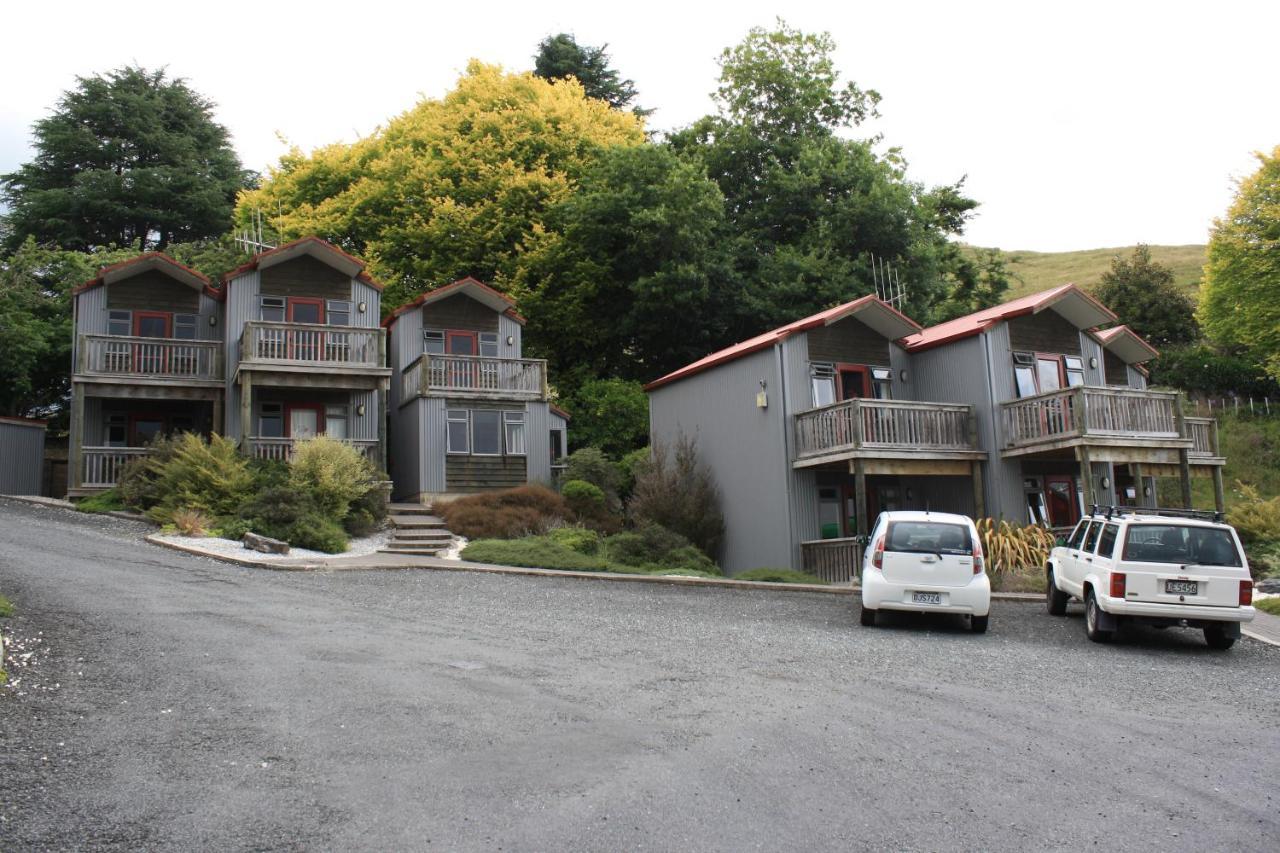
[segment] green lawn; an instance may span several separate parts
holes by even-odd
[[[1072,282],[1087,289],[1093,288],[1110,267],[1112,259],[1116,254],[1130,255],[1133,247],[1119,247],[1067,252],[1049,253],[1015,250],[1002,252],[1006,256],[1010,269],[1020,281],[1014,280],[1009,291],[1009,299]],[[1205,261],[1206,246],[1202,245],[1162,246],[1151,245],[1152,259],[1173,269],[1176,284],[1195,297]]]
[[[1263,499],[1280,495],[1280,414],[1268,416],[1249,416],[1215,412],[1219,425],[1219,434],[1221,449],[1226,458],[1223,474],[1226,503],[1229,510],[1241,497],[1236,485],[1239,481],[1256,487]],[[1198,508],[1212,508],[1214,504],[1212,479],[1197,477],[1192,480],[1193,505]],[[1158,483],[1161,506],[1178,506],[1180,499],[1180,486],[1176,478],[1161,478]]]

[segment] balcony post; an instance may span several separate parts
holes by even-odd
[[[1076,452],[1081,474],[1081,482],[1086,513],[1095,502],[1094,498],[1091,463],[1088,445],[1077,445]]]
[[[82,484],[83,472],[82,466],[84,429],[84,411],[85,407],[83,386],[72,383],[72,407],[70,417],[69,456],[70,486],[74,489],[80,488]]]
[[[252,408],[252,371],[243,371],[241,376],[240,423],[240,450],[247,455],[250,450],[248,438],[251,432]]]
[[[541,387],[541,400],[545,401],[549,401],[549,379],[546,360],[540,363]]]
[[[863,424],[861,416],[861,399],[855,398],[851,403],[849,409],[852,422],[852,430],[853,446],[860,449],[863,446],[864,436]],[[859,506],[861,506],[861,498],[859,498]]]
[[[379,385],[377,410],[378,414],[378,439],[379,445],[378,452],[380,471],[388,473],[387,446],[388,403],[389,389],[389,379],[382,379]]]
[[[868,534],[867,525],[867,497],[865,463],[861,457],[855,459],[853,464],[855,480],[855,502],[856,522],[856,532],[858,536],[864,536]],[[854,567],[855,574],[858,567]]]
[[[385,329],[377,329],[379,338],[378,345],[378,361],[376,366],[381,367],[386,366],[388,362],[387,355],[387,334]]]
[[[1215,508],[1220,513],[1225,512],[1225,499],[1222,466],[1214,465],[1212,470],[1215,498]],[[1211,451],[1213,456],[1218,458],[1221,454],[1217,419],[1212,419],[1210,426]]]
[[[430,389],[430,364],[431,358],[429,354],[424,353],[421,358],[419,372],[419,396],[427,397]]]
[[[1074,411],[1074,416],[1075,422],[1073,425],[1075,432],[1079,435],[1083,436],[1087,434],[1089,429],[1089,424],[1087,400],[1085,393],[1085,386],[1078,386],[1074,391],[1076,398],[1076,403]]]
[[[1130,470],[1135,483],[1135,496],[1136,506],[1143,507],[1148,506],[1147,499],[1143,492],[1145,486],[1144,481],[1144,472],[1142,463],[1130,463]]]
[[[1182,505],[1184,509],[1192,509],[1192,499],[1190,475],[1189,450],[1184,447],[1178,450],[1179,462]],[[1181,394],[1177,394],[1174,399],[1176,431],[1180,438],[1191,438],[1186,421]]]
[[[981,518],[986,517],[985,499],[983,478],[981,461],[976,460],[971,461],[971,476],[973,492],[975,518]]]

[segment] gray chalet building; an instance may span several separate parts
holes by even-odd
[[[682,434],[696,437],[701,458],[711,467],[721,490],[727,529],[721,564],[730,574],[765,565],[801,568],[832,580],[849,580],[857,560],[856,542],[881,510],[932,509],[1065,527],[1092,502],[1154,505],[1156,475],[1181,478],[1184,505],[1190,501],[1190,476],[1213,476],[1220,508],[1223,483],[1214,421],[1184,416],[1175,393],[1148,390],[1142,364],[1158,354],[1097,301],[1073,285],[1065,285],[924,329],[873,295],[824,311],[709,355],[648,385],[652,441],[670,443]]]

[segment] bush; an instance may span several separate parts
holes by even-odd
[[[1252,543],[1246,546],[1246,553],[1252,575],[1255,579],[1274,577],[1280,577],[1280,542]]]
[[[583,480],[573,479],[565,482],[561,488],[561,493],[571,510],[580,517],[589,518],[595,517],[605,512],[606,502],[605,493],[598,487],[592,483]]]
[[[616,511],[621,507],[618,495],[619,475],[617,467],[602,451],[594,447],[585,447],[567,456],[562,480],[566,483],[574,481],[584,481],[597,487],[603,494],[609,511]]]
[[[598,557],[580,553],[548,536],[533,536],[520,539],[482,539],[468,543],[461,556],[467,560],[503,565],[575,571],[607,571],[609,567],[606,561]]]
[[[717,564],[698,549],[690,544],[667,552],[661,560],[661,565],[684,570],[692,570],[712,576],[718,576],[722,574]]]
[[[299,517],[291,526],[284,538],[292,546],[327,553],[340,553],[347,550],[348,538],[341,525],[329,517],[318,512],[308,512]]]
[[[370,488],[352,503],[347,515],[343,521],[343,526],[351,536],[361,537],[370,535],[381,528],[388,514],[387,494],[384,488],[379,484]]]
[[[116,487],[84,498],[76,503],[75,508],[79,511],[87,513],[103,513],[127,509]]]
[[[184,433],[173,440],[172,454],[147,456],[145,465],[154,479],[147,487],[155,502],[146,513],[159,523],[171,523],[175,512],[185,509],[200,511],[211,517],[226,517],[234,515],[253,490],[253,477],[244,458],[231,440],[215,435],[207,443],[199,435]]]
[[[311,497],[284,484],[264,489],[245,502],[239,509],[238,516],[253,532],[273,538],[293,542],[288,538],[295,523],[305,516],[316,514],[317,510]]]
[[[593,555],[599,552],[601,541],[600,535],[596,530],[575,526],[553,528],[547,534],[548,538],[579,553],[587,555]]]
[[[1280,542],[1280,496],[1264,500],[1255,486],[1237,481],[1236,486],[1241,498],[1231,509],[1227,516],[1227,520],[1236,530],[1243,542],[1247,543],[1270,542]]]
[[[179,436],[160,436],[149,445],[149,455],[135,457],[122,466],[118,475],[116,488],[124,504],[131,508],[142,511],[150,509],[160,503],[161,495],[158,488],[159,472],[174,458],[179,446]]]
[[[1259,609],[1266,613],[1273,615],[1280,616],[1280,598],[1265,598],[1255,600],[1254,604]]]
[[[624,455],[616,465],[619,477],[619,492],[622,497],[629,498],[633,491],[636,477],[640,468],[649,461],[651,454],[650,448],[646,446],[632,451]]]
[[[709,469],[699,462],[695,440],[682,434],[678,437],[673,452],[663,445],[654,445],[651,459],[639,465],[634,490],[629,508],[633,519],[639,523],[649,522],[679,533],[713,559],[718,552],[724,533],[724,520],[719,508],[719,492]]]
[[[649,421],[648,398],[640,382],[617,378],[598,379],[592,378],[584,381],[576,388],[570,390],[561,402],[573,415],[573,425],[570,434],[576,445],[586,445],[599,448],[607,454],[619,456],[643,445],[648,435]]]
[[[528,485],[517,488],[467,496],[449,502],[433,504],[432,512],[441,517],[453,533],[471,539],[515,539],[531,533],[540,533],[562,524],[573,515],[562,496],[542,486]]]
[[[242,540],[245,533],[252,531],[252,524],[245,519],[235,518],[221,520],[210,532],[212,536],[237,541]]]
[[[190,509],[181,509],[172,513],[172,524],[181,535],[193,537],[206,536],[211,525],[207,516],[198,510]]]
[[[653,569],[664,568],[675,568],[696,570],[718,575],[719,571],[717,565],[681,535],[658,525],[646,524],[635,531],[620,533],[610,537],[604,543],[605,553],[610,561],[629,566]]]
[[[352,446],[326,436],[319,436],[296,444],[289,472],[289,485],[308,494],[320,512],[333,519],[344,519],[353,503],[364,497],[370,490],[378,487],[378,472],[363,454]]]
[[[789,569],[764,567],[749,570],[733,577],[737,580],[777,583],[816,584],[827,584],[828,582],[813,575]]]

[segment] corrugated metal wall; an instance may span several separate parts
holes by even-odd
[[[18,423],[11,420],[0,419],[0,494],[31,495],[41,495],[44,450],[45,428],[43,424]]]
[[[236,277],[228,282],[225,306],[224,339],[226,350],[226,379],[227,397],[224,409],[226,424],[225,436],[238,441],[241,437],[239,386],[234,381],[238,363],[240,340],[245,323],[258,318],[258,300],[260,285],[259,271],[253,270]]]
[[[1089,386],[1106,386],[1103,349],[1100,343],[1091,336],[1080,331],[1081,349],[1085,372],[1085,384]],[[1090,367],[1091,358],[1096,363],[1096,367]]]
[[[895,344],[890,344],[891,379],[892,397],[895,399],[911,401],[921,399],[916,396],[915,378],[911,366],[911,356],[902,348]],[[905,382],[900,378],[905,369],[907,377]]]
[[[771,391],[771,407],[778,399],[784,403],[783,420],[784,446],[777,451],[788,471],[785,487],[789,518],[788,538],[789,542],[789,561],[786,566],[798,569],[802,566],[800,542],[819,538],[818,497],[815,471],[811,469],[795,470],[790,464],[795,455],[794,414],[813,408],[809,360],[808,337],[806,333],[785,338],[775,351],[782,364],[781,376],[784,388]]]
[[[199,312],[197,330],[197,339],[202,340],[221,340],[223,333],[221,326],[223,322],[222,315],[222,303],[202,291],[199,300]],[[214,324],[210,323],[210,317],[215,318]]]
[[[419,440],[420,430],[419,426],[422,410],[421,400],[406,407],[395,414],[389,427],[391,475],[394,484],[393,493],[396,497],[416,495],[423,490],[421,485],[420,454],[416,445]]]
[[[75,316],[76,328],[73,337],[72,365],[78,364],[79,336],[83,334],[106,334],[108,319],[106,307],[106,287],[98,286],[76,295]]]
[[[777,350],[767,349],[661,388],[650,393],[651,438],[656,442],[672,445],[681,433],[696,438],[701,460],[711,468],[722,497],[721,502],[726,524],[726,541],[719,562],[730,574],[761,566],[794,566],[787,489],[778,486],[790,481],[784,425],[783,386]],[[761,409],[755,403],[763,379],[770,393],[769,407]]]
[[[1128,380],[1128,384],[1130,388],[1141,390],[1146,390],[1148,386],[1146,377],[1131,365],[1127,366]]]
[[[84,420],[82,436],[83,446],[103,446],[105,441],[104,430],[105,426],[104,421],[103,397],[85,397],[84,404]]]
[[[381,318],[381,294],[376,288],[357,279],[352,278],[352,301],[353,305],[352,326],[363,328],[378,328]],[[364,313],[360,313],[358,305],[362,302],[366,304],[366,309]]]
[[[446,441],[446,428],[445,417],[446,399],[437,397],[418,399],[413,406],[419,409],[421,421],[417,431],[416,446],[419,457],[418,467],[422,485],[421,491],[440,493],[448,491],[445,473]]]
[[[550,456],[550,440],[549,435],[551,419],[548,403],[538,401],[528,403],[526,411],[526,429],[527,475],[529,482],[551,484]]]
[[[380,409],[378,403],[378,390],[355,390],[351,392],[350,403],[350,412],[352,427],[351,439],[374,440],[378,438],[378,422],[380,415]],[[357,412],[360,405],[365,405],[365,414],[361,417]]]
[[[499,356],[505,358],[522,358],[522,326],[518,322],[502,313],[499,318]],[[508,336],[512,338],[513,343],[508,346],[507,341]]]

